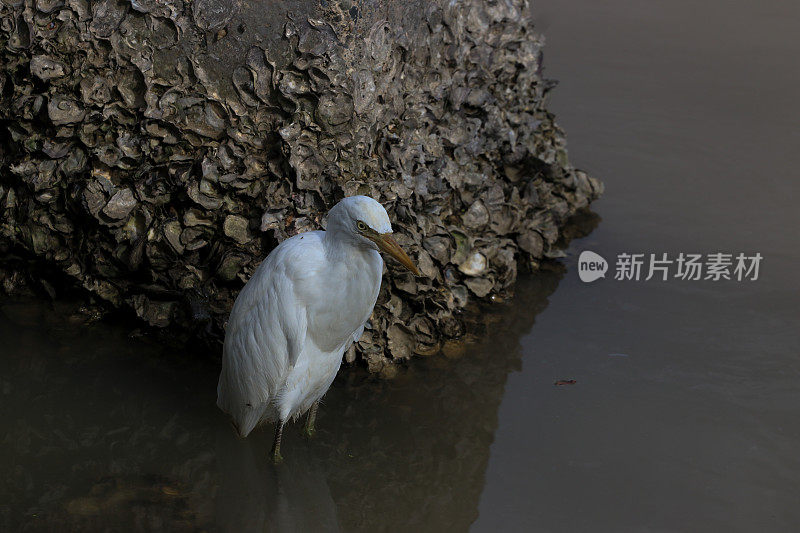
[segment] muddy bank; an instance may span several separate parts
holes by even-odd
[[[326,210],[344,195],[369,194],[388,207],[401,242],[426,276],[415,279],[391,263],[370,328],[347,359],[363,358],[374,372],[416,353],[433,353],[466,330],[458,313],[471,301],[509,294],[519,269],[534,269],[550,252],[566,219],[601,193],[601,184],[569,164],[563,134],[544,104],[553,83],[542,77],[542,38],[534,32],[525,2],[293,2],[265,7],[258,2],[164,1],[5,0],[0,6],[3,73],[0,77],[0,174],[1,246],[49,266],[114,307],[128,307],[151,326],[217,341],[237,292],[261,260],[280,241],[299,232],[322,227]],[[27,281],[19,259],[6,270],[6,287]]]

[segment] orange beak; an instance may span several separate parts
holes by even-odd
[[[422,275],[409,257],[400,247],[396,241],[388,233],[377,235],[372,239],[374,241],[381,251],[386,253],[393,257],[397,260],[410,271],[417,276]]]

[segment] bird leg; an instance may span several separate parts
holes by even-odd
[[[309,410],[304,428],[304,432],[307,438],[312,438],[316,432],[315,423],[317,412],[319,405],[319,400],[313,404]]]
[[[280,463],[284,460],[280,452],[280,448],[283,428],[284,426],[284,421],[279,421],[277,425],[273,446],[271,453],[273,461],[276,464]]]

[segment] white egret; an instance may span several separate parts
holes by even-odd
[[[260,265],[237,297],[226,328],[217,405],[231,416],[240,436],[245,437],[260,423],[268,421],[277,423],[272,455],[276,462],[281,460],[280,445],[285,422],[307,412],[306,432],[312,435],[319,400],[326,393],[340,366],[344,352],[359,339],[375,305],[381,284],[383,262],[379,250],[388,253],[416,275],[420,272],[391,236],[392,228],[386,210],[374,199],[364,196],[354,196],[343,199],[330,210],[325,231],[312,231],[296,235],[278,245]]]

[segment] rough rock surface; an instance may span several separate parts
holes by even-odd
[[[391,262],[371,325],[348,359],[361,356],[375,372],[415,353],[428,354],[465,331],[458,312],[473,299],[508,294],[521,266],[529,268],[549,253],[565,220],[600,194],[602,185],[568,163],[564,136],[545,107],[545,95],[554,84],[542,77],[542,38],[533,31],[526,1],[438,1],[334,0],[279,2],[213,0],[0,0],[0,240],[58,268],[113,306],[130,306],[148,324],[219,337],[237,292],[266,254],[280,241],[299,232],[322,227],[325,212],[344,195],[369,194],[387,206],[401,242],[426,276],[416,279]]]

